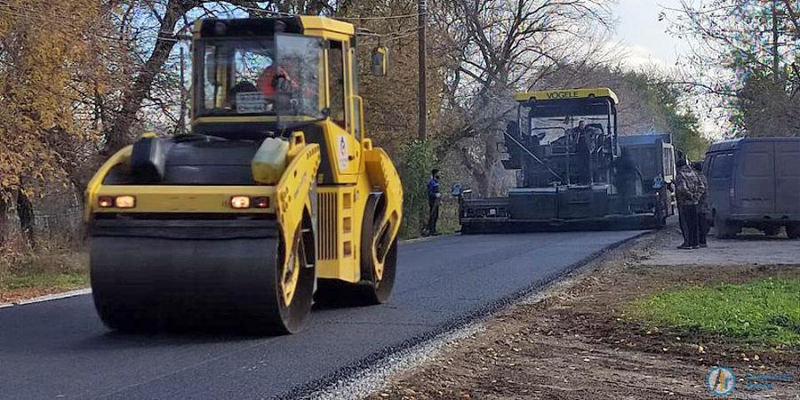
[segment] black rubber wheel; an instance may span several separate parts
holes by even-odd
[[[729,239],[733,238],[737,234],[739,230],[734,227],[729,223],[721,218],[716,214],[714,217],[714,222],[715,236],[719,239]]]
[[[361,244],[361,258],[362,296],[365,304],[381,304],[387,302],[391,294],[396,276],[397,256],[397,242],[396,238],[390,242],[388,238],[390,226],[379,226],[383,215],[372,212],[364,217]]]
[[[361,302],[366,305],[382,304],[388,302],[394,286],[394,279],[397,272],[397,238],[392,240],[389,236],[392,228],[389,224],[381,225],[384,215],[384,211],[381,205],[382,199],[378,197],[371,197],[364,211],[364,219],[361,226],[361,273],[360,292]]]
[[[789,239],[799,239],[800,237],[800,224],[794,224],[790,225],[787,225],[786,228],[787,235]]]
[[[767,236],[775,236],[779,235],[781,230],[781,226],[771,226],[764,229],[763,230],[764,234]]]
[[[314,261],[307,258],[305,242],[314,238],[298,228],[290,245],[290,262],[296,262],[292,267],[283,263],[284,246],[277,233],[272,237],[217,240],[173,240],[157,238],[117,236],[93,237],[91,247],[91,279],[95,306],[102,321],[111,329],[126,332],[161,330],[220,330],[251,334],[282,334],[298,332],[310,313],[315,276]],[[291,270],[295,278],[291,296],[286,296],[286,272]]]
[[[267,294],[271,304],[265,304],[265,309],[270,311],[272,315],[262,324],[257,324],[251,327],[255,333],[284,334],[297,333],[302,329],[313,305],[313,294],[315,275],[313,260],[308,260],[305,241],[310,239],[299,226],[296,231],[287,263],[283,263],[282,259],[284,248],[282,240],[280,244],[276,264],[279,268],[273,268],[275,274],[269,274],[270,279],[269,286],[275,292]]]

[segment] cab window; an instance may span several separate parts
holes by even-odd
[[[352,122],[353,130],[356,139],[360,139],[362,126],[360,110],[362,106],[358,97],[353,96],[353,102],[351,105],[353,108],[353,120]],[[353,93],[354,95],[358,94],[358,73],[356,65],[351,64],[351,67],[349,75],[351,79]],[[352,64],[357,60],[355,47],[350,47],[350,58]]]
[[[341,42],[335,41],[331,41],[328,51],[328,77],[330,96],[329,114],[332,121],[344,129],[347,129],[347,122],[345,106],[345,84],[343,46]]]
[[[323,57],[321,39],[289,34],[279,34],[270,40],[215,39],[209,42],[201,41],[196,43],[200,56],[195,61],[202,80],[196,89],[198,101],[195,116],[214,115],[261,115],[306,116],[314,119],[323,117],[320,84],[324,79],[319,73]]]

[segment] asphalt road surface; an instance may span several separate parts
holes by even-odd
[[[163,334],[155,335],[126,335],[109,332],[97,318],[90,295],[0,309],[0,399],[253,399],[277,396],[290,397],[332,381],[346,373],[368,365],[382,356],[424,340],[491,310],[498,305],[558,277],[593,255],[641,233],[642,232],[586,232],[472,236],[449,236],[427,241],[401,244],[397,279],[391,303],[382,306],[315,310],[305,331],[296,335],[266,338]]]

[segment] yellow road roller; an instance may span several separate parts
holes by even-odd
[[[293,17],[237,19],[205,19],[195,23],[192,41],[192,108],[190,133],[164,137],[150,133],[116,153],[99,169],[87,188],[86,217],[91,244],[91,281],[95,306],[103,322],[112,329],[124,331],[211,327],[277,334],[299,332],[308,316],[315,298],[346,298],[350,304],[377,304],[387,302],[394,282],[397,260],[397,239],[402,213],[402,190],[399,176],[389,156],[365,136],[363,102],[357,91],[356,37],[353,25],[322,17]],[[386,74],[386,49],[378,47],[371,56],[371,69],[377,74]]]

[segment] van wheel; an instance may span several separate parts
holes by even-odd
[[[729,223],[715,214],[714,221],[715,234],[718,239],[728,239],[733,238],[737,234],[739,230],[734,227]]]
[[[771,227],[766,227],[763,231],[766,236],[775,236],[779,235],[781,230],[781,226],[769,226]]]
[[[787,225],[786,229],[788,238],[791,239],[796,239],[800,238],[800,224],[794,224],[790,225]]]

